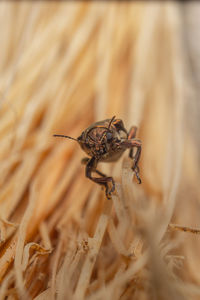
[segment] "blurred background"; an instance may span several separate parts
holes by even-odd
[[[0,299],[114,299],[200,299],[200,260],[199,256],[200,236],[191,233],[175,232],[175,224],[200,229],[200,191],[199,186],[200,164],[199,146],[200,106],[199,100],[200,80],[200,4],[196,1],[8,1],[0,1],[0,141]],[[65,134],[76,138],[85,129],[93,123],[114,116],[123,120],[127,131],[133,124],[139,128],[137,136],[142,142],[142,154],[139,165],[143,185],[136,185],[127,151],[117,163],[99,165],[99,170],[113,177],[116,183],[116,191],[109,202],[105,196],[105,191],[85,177],[85,166],[81,165],[81,160],[85,155],[75,141],[54,138],[52,134]]]

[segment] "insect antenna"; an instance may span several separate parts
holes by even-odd
[[[106,132],[104,132],[101,138],[101,142],[102,142],[106,134],[106,133],[110,131],[110,128],[112,123],[116,117],[117,116],[113,116],[110,121],[108,127],[103,127],[103,126],[101,127],[106,129]]]
[[[69,136],[63,135],[55,134],[52,136],[57,137],[61,137],[71,139],[76,141],[78,140]]]
[[[110,121],[108,128],[109,130],[112,123],[116,117],[117,116],[113,116],[111,120]]]

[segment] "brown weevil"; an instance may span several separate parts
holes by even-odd
[[[83,158],[81,163],[86,164],[86,168],[85,175],[91,180],[103,186],[105,186],[106,190],[106,195],[109,200],[111,198],[111,194],[115,189],[115,185],[114,181],[112,177],[108,177],[104,174],[96,169],[99,162],[112,162],[118,160],[123,153],[126,149],[130,149],[129,157],[133,159],[133,163],[132,170],[134,171],[139,184],[142,182],[139,176],[139,170],[138,163],[140,158],[141,152],[141,141],[135,138],[137,130],[137,127],[133,126],[128,133],[125,128],[122,119],[116,119],[115,116],[113,118],[104,120],[95,123],[90,126],[76,139],[69,136],[55,134],[54,137],[62,137],[72,139],[78,142],[80,146],[86,153],[90,157]],[[93,177],[92,172],[96,173],[101,177]],[[109,188],[109,183],[111,183],[113,187]],[[133,151],[135,147],[136,149],[135,155]]]

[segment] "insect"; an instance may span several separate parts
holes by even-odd
[[[137,127],[132,126],[129,132],[125,129],[122,119],[118,119],[117,120],[115,116],[110,119],[103,120],[95,123],[90,126],[76,139],[69,136],[56,134],[53,136],[68,138],[77,141],[82,149],[84,150],[89,157],[83,158],[81,163],[86,164],[86,168],[85,173],[86,177],[100,185],[104,186],[107,198],[110,199],[112,194],[115,189],[115,183],[112,177],[109,177],[97,170],[97,164],[100,162],[112,162],[118,160],[126,149],[130,149],[129,153],[129,157],[133,159],[132,171],[134,171],[139,184],[141,183],[138,164],[140,158],[141,152],[141,140],[134,138],[136,137]],[[94,177],[92,173],[97,173],[100,177]],[[135,147],[136,149],[135,155],[134,152]]]

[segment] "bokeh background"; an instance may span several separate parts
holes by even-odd
[[[199,42],[200,8],[199,1],[2,1],[0,5],[0,171],[0,299],[67,299],[74,300],[89,299],[200,299],[200,293],[200,235],[188,232],[189,228],[200,229],[200,190],[199,186],[200,164],[199,160],[200,138],[199,132],[200,118],[199,89],[200,85],[200,46]],[[114,117],[123,119],[127,131],[133,125],[138,126],[138,137],[142,142],[142,156],[139,164],[142,184],[138,185],[131,170],[131,162],[127,153],[116,163],[99,165],[99,170],[113,176],[116,183],[116,190],[110,201],[106,199],[104,190],[86,178],[84,167],[80,162],[84,154],[76,142],[70,140],[53,138],[52,134],[63,134],[76,137],[93,122]],[[185,232],[175,231],[179,226],[184,226]]]

